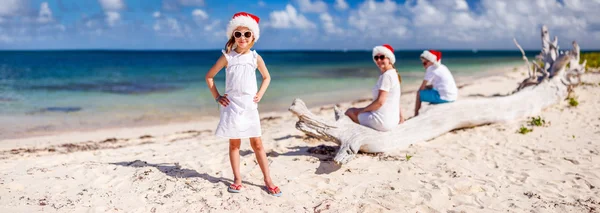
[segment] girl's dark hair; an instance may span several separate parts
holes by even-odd
[[[230,53],[235,43],[235,39],[232,35],[228,41],[225,46],[225,50],[227,54]]]

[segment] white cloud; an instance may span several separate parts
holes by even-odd
[[[431,41],[440,41],[442,40],[456,42],[475,42],[479,39],[491,39],[497,31],[493,31],[494,22],[503,22],[499,20],[507,20],[501,25],[510,26],[514,26],[513,22],[523,21],[516,19],[514,15],[519,10],[506,11],[506,2],[499,1],[493,2],[494,8],[499,10],[502,17],[488,16],[490,14],[488,8],[484,5],[481,6],[482,14],[477,14],[469,10],[469,6],[465,0],[455,0],[451,1],[437,0],[423,0],[417,2],[413,7],[408,4],[404,5],[406,10],[412,15],[412,28],[415,32],[415,38],[426,42]],[[517,8],[522,8],[527,6],[520,5],[523,1],[519,2],[515,2]]]
[[[357,35],[354,39],[366,40],[375,38],[385,40],[410,40],[435,46],[442,45],[463,48],[483,47],[504,48],[514,36],[536,48],[539,44],[539,29],[542,24],[548,25],[554,35],[559,36],[559,41],[564,40],[565,44],[570,47],[570,40],[580,40],[590,42],[600,43],[600,38],[591,38],[600,33],[600,17],[596,11],[600,11],[600,0],[564,0],[560,2],[556,0],[519,1],[505,0],[482,0],[470,6],[466,0],[409,0],[401,4],[391,0],[366,0],[348,13],[348,26],[358,31]],[[339,31],[329,14],[321,14],[320,20],[325,32],[330,34]],[[337,5],[344,1],[336,1],[336,9],[343,9]]]
[[[204,20],[208,19],[208,14],[204,11],[200,9],[195,9],[192,13],[193,16],[195,20]]]
[[[24,0],[2,0],[0,8],[0,16],[12,16],[17,15],[22,12],[25,8],[26,1]]]
[[[209,24],[204,26],[204,30],[207,31],[211,31],[216,28],[220,26],[220,20],[213,20],[213,22]],[[225,34],[224,32],[223,34]]]
[[[414,8],[410,8],[414,15],[413,18],[413,23],[417,26],[434,26],[441,25],[447,19],[446,14],[442,11],[438,9],[432,4],[426,1],[419,1]]]
[[[121,17],[120,13],[112,11],[107,11],[109,12],[105,12],[105,19],[108,26],[114,26],[120,21]]]
[[[172,18],[167,18],[166,21],[167,26],[169,30],[176,34],[180,34],[182,32],[181,29],[179,22],[176,19]]]
[[[184,7],[203,6],[204,6],[204,0],[163,0],[163,2],[162,6],[164,10],[171,11],[179,11]]]
[[[47,2],[43,2],[40,6],[39,15],[37,20],[41,23],[47,23],[53,21],[53,17],[52,12]]]
[[[600,2],[573,0],[563,0],[562,3],[556,0],[518,1],[482,0],[472,8],[477,8],[477,13],[469,6],[465,0],[415,0],[417,1],[406,2],[400,10],[407,11],[410,19],[411,28],[414,32],[414,36],[417,40],[430,41],[446,41],[459,42],[470,45],[493,45],[499,42],[510,41],[511,37],[524,38],[532,44],[538,40],[539,28],[542,24],[548,25],[552,32],[561,37],[568,37],[569,40],[588,35],[591,24],[599,19],[596,11],[600,11]]]
[[[182,27],[177,19],[170,17],[165,17],[167,18],[157,20],[154,25],[153,28],[156,32],[158,32],[162,35],[166,35],[178,37],[182,37],[183,35]]]
[[[455,0],[455,9],[458,10],[469,10],[469,7],[466,1],[464,0]]]
[[[204,4],[204,0],[179,0],[179,3],[184,6],[203,6]]]
[[[93,28],[94,27],[96,23],[92,20],[89,20],[85,22],[85,26],[89,28]]]
[[[105,11],[116,11],[123,10],[125,7],[125,2],[124,4],[123,0],[99,0],[99,2],[102,7]]]
[[[342,34],[343,32],[343,31],[340,27],[336,26],[336,25],[333,19],[329,13],[323,13],[320,15],[320,19],[322,22],[323,28],[326,34]]]
[[[13,43],[15,39],[13,37],[6,35],[4,35],[0,30],[0,43]]]
[[[44,25],[40,26],[37,30],[38,33],[45,34],[51,34],[54,32],[63,32],[67,29],[66,28],[64,25],[60,24],[50,24],[48,25]]]
[[[310,0],[296,0],[297,4],[298,3],[300,11],[310,13],[320,13],[327,12],[327,4],[324,2],[320,0]]]
[[[400,6],[390,0],[385,0],[382,2],[376,2],[373,0],[367,0],[361,4],[357,10],[351,12],[351,14],[348,19],[348,22],[350,26],[355,28],[361,32],[361,37],[366,38],[389,38],[400,39],[405,38],[410,32],[407,27],[409,20],[398,15],[398,10]]]
[[[589,9],[584,9],[578,12],[562,5],[561,3],[554,0],[520,1],[516,4],[509,4],[505,2],[496,2],[488,0],[484,0],[480,3],[483,9],[483,13],[478,17],[472,12],[468,12],[473,16],[479,19],[483,26],[475,28],[475,27],[467,28],[473,31],[487,30],[483,34],[499,38],[509,38],[513,36],[533,37],[539,33],[539,25],[546,24],[556,33],[564,30],[568,28],[569,31],[583,33],[587,25],[589,19],[581,17],[581,15],[596,13],[592,10],[588,10],[593,8],[593,4],[587,5]],[[565,0],[565,5],[574,2],[573,0]],[[600,9],[597,5],[595,9]],[[588,3],[591,1],[583,1]]]
[[[511,38],[516,37],[525,48],[539,48],[539,29],[542,24],[548,25],[553,36],[558,36],[561,48],[569,48],[572,40],[578,40],[583,48],[600,48],[600,0],[543,0],[527,1],[505,0],[408,0],[404,1],[386,0],[361,0],[355,3],[344,0],[294,0],[284,8],[273,11],[265,18],[264,26],[281,29],[298,29],[310,36],[314,36],[314,41],[303,37],[298,41],[310,40],[316,45],[324,38],[349,39],[335,43],[362,48],[370,42],[398,42],[409,48],[428,46],[443,48],[514,48]],[[12,42],[14,44],[42,39],[51,39],[56,35],[66,35],[68,29],[74,29],[77,33],[96,32],[105,35],[122,36],[126,33],[109,33],[111,27],[129,24],[125,11],[129,6],[126,0],[97,0],[103,12],[93,14],[66,26],[61,23],[61,17],[73,16],[65,11],[58,11],[49,0],[34,1],[30,0],[0,0],[0,43]],[[178,10],[176,15],[169,17],[173,11],[162,8],[145,12],[145,16],[153,15],[149,24],[139,26],[127,25],[127,29],[134,33],[140,30],[157,31],[157,35],[177,36],[190,38],[196,35],[201,35],[222,40],[225,22],[212,19],[218,14],[208,14],[209,10],[205,8],[207,0],[162,0],[163,6]],[[266,0],[255,0],[263,10],[267,5]],[[141,12],[139,8],[132,8],[132,13]],[[343,33],[347,29],[353,33]]]
[[[91,36],[100,36],[110,27],[109,23],[109,15],[105,12],[101,14],[96,14],[92,16],[89,16],[85,14],[83,15],[82,19],[75,23],[74,28],[78,35]],[[114,21],[115,26],[117,23],[117,21]],[[112,12],[115,13],[121,15],[117,12]]]
[[[268,25],[274,28],[280,28],[287,29],[291,28],[306,29],[316,28],[316,24],[315,24],[310,21],[304,16],[298,13],[292,5],[288,4],[285,10],[279,11],[274,11],[270,13],[270,21]]]
[[[154,22],[150,28],[155,31],[156,35],[163,37],[170,37],[188,39],[198,36],[208,36],[207,39],[213,39],[213,32],[219,31],[222,27],[219,20],[211,20],[209,14],[205,11],[201,9],[195,9],[189,13],[192,16],[171,15],[171,13],[166,13],[154,12],[153,16],[154,18]],[[221,35],[225,33],[222,31]]]
[[[341,11],[348,9],[349,7],[348,3],[344,0],[336,0],[335,4],[335,8],[339,10],[343,10]]]
[[[207,20],[208,20],[209,16],[206,12],[200,9],[195,9],[192,13],[193,20],[194,20],[196,24],[200,26],[201,25],[206,24]]]
[[[104,12],[105,17],[104,18],[108,26],[112,27],[116,25],[121,19],[121,15],[118,11],[125,9],[126,6],[123,0],[98,0],[103,9],[105,13]]]
[[[0,34],[0,43],[11,43],[15,40],[13,38],[6,35],[4,35]]]
[[[37,13],[28,9],[31,2],[28,0],[2,0],[0,7],[0,43],[13,43],[17,44],[22,42],[37,41],[61,37],[66,30],[65,26],[61,24],[54,18],[53,13],[47,2],[41,2]]]
[[[194,25],[190,19],[183,17],[172,17],[168,15],[162,14],[159,16],[155,17],[155,21],[152,27],[156,34],[160,36],[166,37],[185,38],[192,38],[196,34],[203,32],[201,28],[194,27]],[[196,14],[199,17],[203,17],[197,11]]]

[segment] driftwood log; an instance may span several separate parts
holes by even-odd
[[[509,121],[539,114],[543,109],[558,103],[566,98],[571,88],[580,82],[579,76],[585,72],[585,62],[579,65],[580,51],[577,43],[573,41],[573,49],[565,52],[559,52],[558,41],[556,37],[551,42],[547,27],[543,25],[541,34],[542,40],[542,52],[535,58],[544,63],[530,62],[515,38],[514,42],[523,54],[523,59],[529,69],[529,77],[523,81],[511,95],[506,96],[481,99],[470,99],[460,100],[453,103],[437,105],[432,107],[418,116],[408,120],[390,132],[381,132],[353,123],[339,108],[335,107],[335,121],[328,121],[320,119],[312,113],[301,99],[295,99],[288,109],[300,119],[296,124],[296,128],[308,135],[322,140],[337,143],[340,147],[334,159],[336,164],[347,164],[359,151],[369,153],[378,153],[407,148],[410,145],[437,137],[452,130]]]

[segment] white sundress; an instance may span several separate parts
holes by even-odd
[[[360,124],[374,129],[380,131],[391,131],[399,124],[401,90],[400,85],[399,78],[395,69],[391,69],[380,75],[376,85],[372,88],[372,96],[375,101],[379,96],[379,90],[383,90],[389,92],[385,102],[379,109],[373,111],[360,113],[358,119]]]
[[[230,101],[230,104],[226,107],[220,105],[220,121],[215,132],[217,136],[230,139],[238,139],[254,137],[261,137],[261,128],[258,108],[258,104],[253,100],[258,90],[256,77],[257,61],[258,56],[255,50],[248,53],[242,54],[237,53],[232,50],[228,55],[223,49],[223,53],[227,60],[226,77],[226,86],[225,93]]]

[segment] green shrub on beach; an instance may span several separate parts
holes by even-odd
[[[571,97],[567,100],[569,100],[569,105],[573,107],[575,107],[579,105],[579,104],[578,100],[574,97]]]
[[[530,129],[524,126],[523,126],[519,129],[518,133],[522,134],[526,134],[532,132],[533,130],[534,129]]]
[[[540,117],[542,116],[537,116],[539,117],[532,117],[530,121],[529,122],[530,125],[533,126],[543,126],[547,123],[546,122],[543,118]]]
[[[590,69],[596,69],[600,68],[600,52],[592,52],[588,53],[585,53],[581,54],[580,61],[581,64],[584,60],[587,60],[586,65],[586,71]]]
[[[533,132],[533,126],[534,127],[546,126],[546,121],[540,116],[536,116],[538,117],[531,117],[531,121],[530,119],[527,123],[529,127],[530,125],[532,128],[528,128],[525,126],[521,126],[517,132],[518,133],[523,135],[528,133]]]

